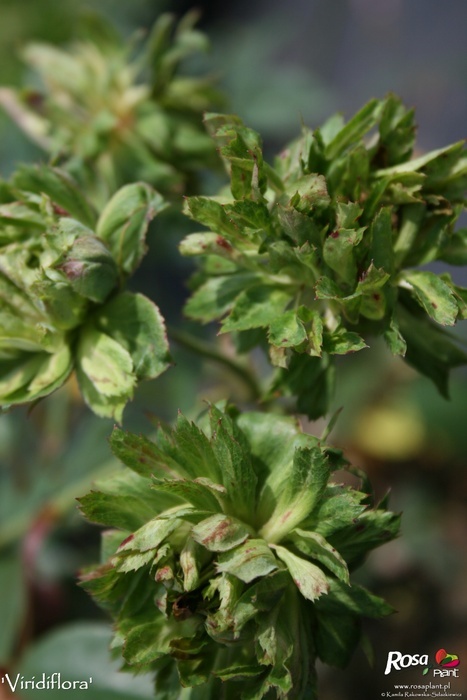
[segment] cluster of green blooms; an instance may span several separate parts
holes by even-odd
[[[97,415],[120,419],[125,405],[132,397],[137,381],[158,376],[169,364],[168,348],[164,324],[158,308],[145,296],[124,291],[125,281],[137,266],[145,250],[144,240],[149,221],[165,206],[159,194],[143,183],[124,186],[113,196],[99,217],[72,179],[61,170],[45,167],[22,167],[9,183],[0,183],[0,402],[3,407],[35,401],[59,388],[75,368],[82,396]]]
[[[193,319],[208,322],[222,319],[221,332],[231,332],[241,353],[260,345],[267,349],[275,372],[267,394],[297,396],[298,410],[313,418],[327,414],[334,381],[334,356],[365,349],[369,335],[382,335],[391,349],[431,378],[446,395],[449,369],[467,361],[467,356],[443,328],[467,317],[467,290],[458,287],[448,274],[415,268],[439,260],[454,264],[467,264],[467,230],[454,229],[465,202],[467,158],[463,142],[413,159],[414,117],[394,96],[372,101],[347,123],[336,115],[314,132],[307,129],[270,166],[263,158],[260,136],[234,116],[208,114],[204,132],[200,115],[220,101],[209,79],[179,74],[184,59],[207,47],[205,38],[193,28],[193,14],[176,25],[173,16],[162,15],[138,57],[105,25],[94,25],[94,39],[78,42],[68,50],[34,44],[24,54],[43,82],[44,92],[0,89],[0,102],[16,119],[19,126],[65,168],[22,167],[9,183],[0,183],[0,403],[4,407],[38,400],[60,387],[74,370],[84,399],[97,415],[120,419],[138,381],[159,376],[170,363],[164,322],[156,306],[144,296],[125,291],[124,286],[144,255],[147,224],[166,204],[153,185],[169,196],[196,191],[196,174],[217,162],[216,146],[231,177],[231,187],[216,197],[190,196],[185,201],[186,214],[210,230],[190,235],[181,243],[181,253],[202,259],[185,312]],[[212,406],[197,426],[180,416],[174,429],[160,427],[154,441],[115,429],[110,441],[114,454],[127,466],[79,500],[85,517],[104,526],[102,565],[85,573],[82,583],[115,620],[114,650],[132,672],[156,672],[156,693],[159,700],[316,699],[316,661],[345,666],[361,636],[361,619],[391,613],[385,602],[349,580],[370,550],[398,536],[400,518],[374,502],[365,476],[350,468],[340,452],[304,432],[293,418]],[[339,483],[339,470],[361,478],[360,490]]]
[[[195,290],[185,309],[188,317],[205,322],[222,319],[221,332],[233,332],[240,352],[259,344],[268,347],[271,361],[278,369],[270,390],[298,396],[298,409],[313,418],[326,413],[334,379],[333,356],[365,349],[368,335],[382,335],[391,349],[434,380],[441,392],[446,394],[449,369],[467,361],[467,356],[438,324],[450,326],[467,317],[467,290],[455,285],[449,274],[414,268],[439,260],[458,266],[467,263],[467,229],[455,230],[456,222],[464,207],[467,184],[467,158],[464,141],[411,160],[415,134],[414,117],[395,96],[371,101],[347,123],[338,114],[313,132],[304,127],[300,138],[286,148],[271,167],[263,158],[260,136],[234,116],[210,114],[206,121],[231,176],[231,190],[214,197],[195,196],[186,200],[186,213],[211,231],[191,235],[180,245],[182,254],[202,257],[201,269],[194,279]]]
[[[86,38],[65,49],[46,44],[30,44],[24,51],[25,60],[37,75],[42,88],[16,90],[7,88],[0,89],[0,102],[24,132],[52,156],[61,158],[70,172],[92,193],[93,201],[102,201],[124,184],[137,180],[148,182],[164,193],[184,193],[188,179],[193,179],[199,170],[217,163],[215,148],[202,126],[201,113],[221,103],[220,95],[213,87],[211,78],[183,73],[183,62],[209,47],[206,37],[194,28],[196,13],[190,13],[177,24],[173,15],[163,14],[154,26],[142,51],[134,58],[134,41],[127,43],[104,22],[91,24]]]
[[[387,511],[384,501],[375,507],[364,483],[363,492],[339,483],[338,470],[349,469],[340,452],[303,433],[294,419],[265,413],[238,413],[231,406],[223,410],[213,406],[201,422],[203,430],[180,415],[174,429],[160,428],[154,441],[115,429],[110,441],[113,452],[129,469],[97,485],[97,490],[80,499],[82,511],[91,520],[111,528],[103,534],[103,565],[84,574],[83,584],[115,618],[114,650],[121,652],[130,671],[156,671],[156,698],[178,698],[181,686],[194,688],[186,697],[203,699],[316,698],[315,659],[344,667],[361,635],[361,616],[376,617],[392,612],[389,606],[360,586],[350,583],[349,572],[359,566],[369,550],[397,536],[400,516]]]

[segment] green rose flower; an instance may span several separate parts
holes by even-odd
[[[127,185],[116,193],[99,217],[69,176],[57,169],[43,167],[21,169],[11,183],[2,185],[0,211],[0,401],[3,407],[34,401],[47,395],[61,386],[75,368],[84,399],[98,415],[121,419],[123,408],[131,398],[138,380],[156,377],[168,366],[169,358],[164,322],[156,306],[144,296],[123,291],[124,282],[138,264],[144,252],[144,240],[149,221],[165,206],[159,194],[143,183]]]
[[[1,88],[0,103],[27,135],[50,154],[63,159],[68,170],[84,185],[95,201],[102,203],[122,185],[137,180],[146,181],[166,194],[181,194],[189,185],[192,191],[199,169],[218,165],[214,146],[202,127],[202,113],[223,102],[210,76],[186,74],[180,64],[210,47],[206,37],[195,28],[197,14],[189,13],[178,23],[172,14],[161,14],[140,51],[135,55],[136,40],[125,42],[109,25],[96,19],[87,28],[86,36],[65,49],[42,43],[29,44],[24,50],[24,59],[39,78],[40,90]]]
[[[464,207],[467,182],[467,157],[463,141],[411,160],[415,131],[412,110],[407,111],[396,97],[390,96],[383,101],[373,100],[347,123],[337,114],[313,132],[304,127],[302,136],[287,147],[271,167],[263,158],[260,136],[233,116],[209,115],[206,121],[231,176],[231,190],[216,197],[191,197],[186,200],[186,214],[212,231],[192,234],[180,246],[183,254],[202,258],[201,270],[194,279],[195,291],[185,307],[188,317],[205,322],[222,319],[221,333],[232,332],[241,352],[260,344],[268,349],[271,362],[277,369],[270,392],[298,395],[298,409],[313,418],[325,414],[328,408],[334,380],[334,356],[366,349],[369,336],[382,335],[392,352],[403,357],[435,382],[446,396],[449,369],[466,362],[467,356],[440,326],[451,326],[467,316],[467,291],[454,283],[449,274],[414,268],[439,260],[460,265],[467,261],[467,230],[454,227]]]
[[[80,500],[82,511],[90,520],[112,528],[103,535],[103,564],[83,576],[83,585],[111,614],[116,625],[113,646],[133,672],[156,670],[156,697],[178,697],[180,685],[194,688],[192,698],[315,698],[315,659],[345,666],[360,638],[360,617],[386,615],[392,608],[349,579],[349,572],[361,563],[367,552],[398,535],[399,516],[371,503],[370,495],[341,484],[336,470],[349,469],[340,452],[301,432],[295,420],[268,414],[227,412],[211,407],[204,431],[180,415],[174,430],[160,429],[154,442],[116,429],[111,436],[111,449],[130,469],[98,485],[96,490]]]

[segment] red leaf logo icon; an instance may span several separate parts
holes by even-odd
[[[437,664],[440,664],[443,659],[447,656],[447,653],[445,649],[440,649],[436,652],[435,659]]]

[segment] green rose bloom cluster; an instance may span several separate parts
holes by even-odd
[[[7,87],[0,89],[0,103],[25,133],[43,149],[61,162],[92,195],[93,201],[102,203],[122,185],[137,180],[144,180],[166,194],[181,194],[188,188],[192,191],[199,169],[216,166],[218,160],[214,146],[202,127],[201,118],[204,111],[220,105],[223,101],[208,75],[186,73],[186,62],[209,49],[208,39],[195,28],[197,13],[191,12],[177,23],[174,15],[164,14],[159,17],[142,47],[135,51],[140,41],[124,41],[112,27],[96,17],[85,26],[84,36],[65,49],[43,43],[29,44],[24,51],[24,59],[37,76],[40,88],[16,90]]]
[[[377,617],[391,612],[389,605],[349,580],[349,574],[371,550],[398,535],[399,516],[386,510],[385,502],[375,506],[367,493],[339,483],[339,470],[350,470],[340,451],[322,445],[319,439],[302,432],[295,419],[260,413],[238,414],[232,407],[223,411],[212,405],[201,429],[180,415],[174,429],[160,428],[154,441],[115,429],[110,440],[113,452],[129,469],[101,483],[79,502],[88,519],[112,528],[103,534],[103,565],[84,574],[83,585],[111,613],[115,623],[114,649],[132,671],[156,671],[156,697],[178,698],[179,684],[194,689],[185,697],[200,698],[316,698],[315,658],[337,665],[345,666],[359,640],[361,616]]]
[[[208,115],[206,121],[231,176],[231,188],[215,197],[191,197],[186,200],[186,213],[211,231],[189,235],[181,244],[182,254],[201,257],[201,268],[193,280],[194,293],[185,307],[188,317],[205,322],[222,319],[221,333],[232,332],[241,352],[260,344],[268,349],[272,364],[278,368],[270,388],[272,394],[283,393],[297,396],[299,410],[313,418],[327,413],[334,382],[334,356],[364,350],[369,336],[382,335],[393,354],[400,355],[435,382],[442,393],[446,395],[449,369],[466,362],[467,356],[442,328],[467,317],[467,291],[454,283],[449,274],[414,268],[438,261],[463,266],[467,260],[467,231],[454,227],[464,207],[467,184],[467,156],[463,142],[411,159],[415,135],[413,110],[406,110],[398,98],[390,96],[383,100],[372,100],[346,124],[340,114],[330,118],[319,130],[307,129],[275,159],[274,168],[264,161],[260,137],[233,115]]]
[[[123,408],[132,397],[137,380],[157,377],[169,364],[168,348],[164,324],[158,308],[146,297],[124,291],[124,282],[136,267],[144,253],[144,241],[149,221],[165,206],[160,195],[145,184],[139,183],[125,186],[115,194],[99,217],[71,178],[60,170],[43,166],[22,168],[9,183],[0,184],[0,401],[3,407],[35,401],[58,389],[75,369],[83,398],[98,415],[121,419]]]

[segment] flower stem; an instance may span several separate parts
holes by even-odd
[[[212,360],[223,365],[243,381],[250,391],[252,399],[259,400],[262,396],[262,390],[254,374],[243,364],[227,356],[220,351],[213,344],[196,337],[186,332],[171,327],[169,330],[169,336],[173,341],[205,358]]]

